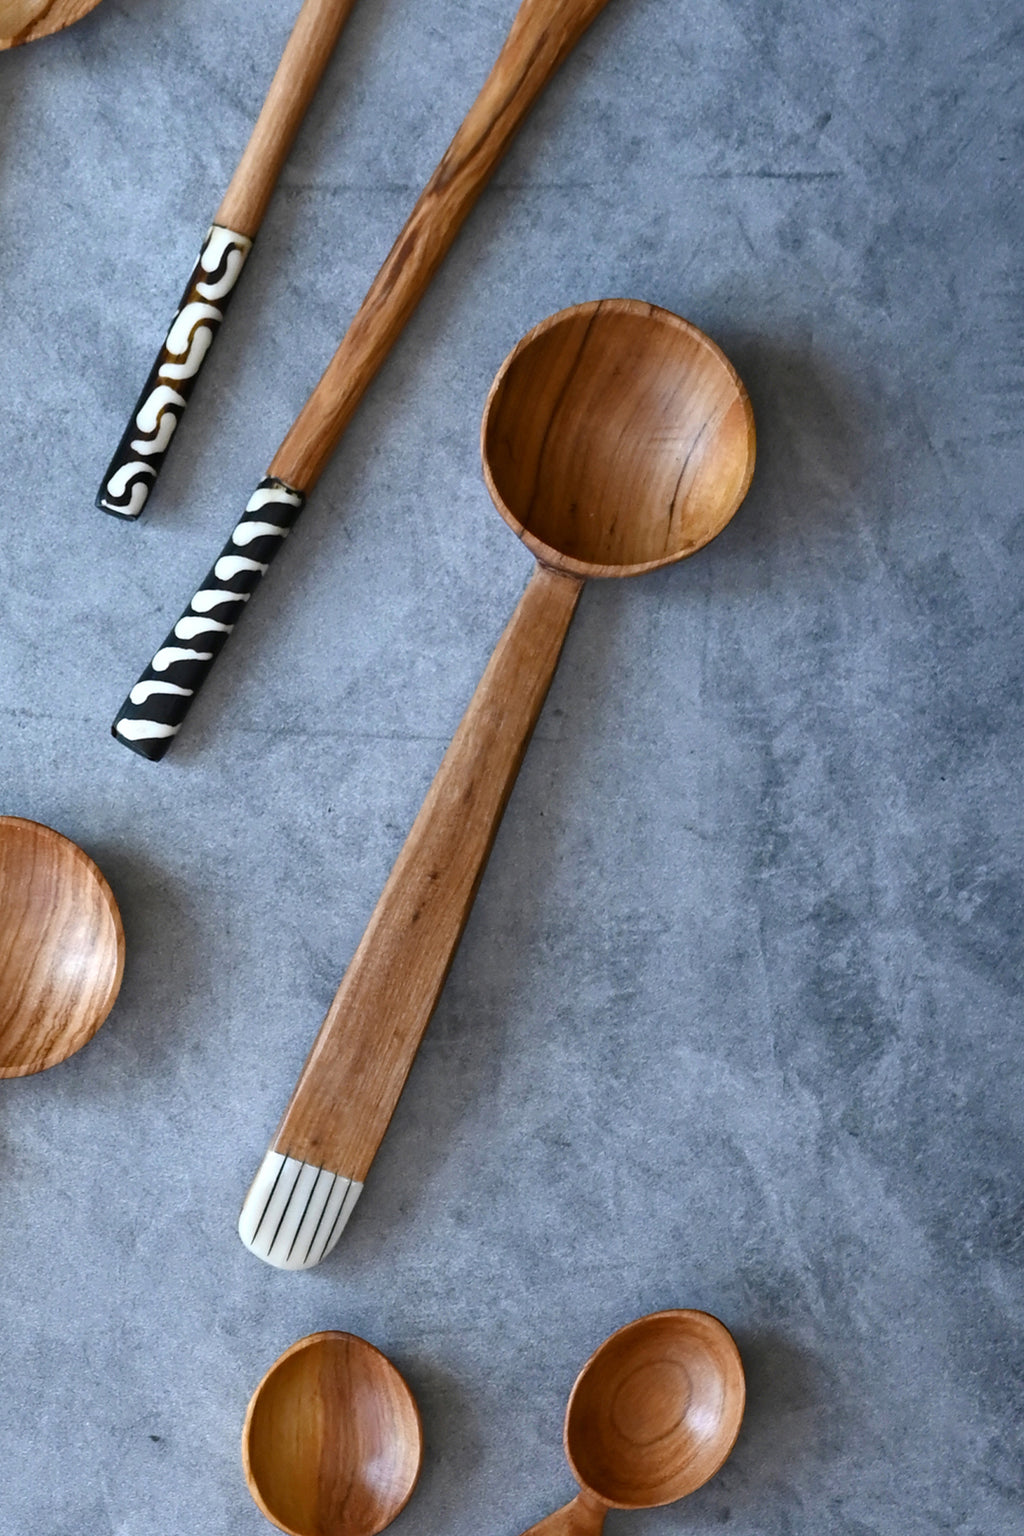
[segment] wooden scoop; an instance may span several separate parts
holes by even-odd
[[[353,1334],[331,1331],[307,1336],[287,1350],[265,1375],[250,1400],[242,1437],[243,1466],[251,1495],[265,1516],[290,1536],[375,1536],[394,1520],[412,1496],[422,1463],[422,1427],[415,1398],[399,1372],[378,1349]]]
[[[523,1536],[600,1536],[608,1508],[643,1509],[669,1504],[697,1490],[718,1471],[736,1444],[745,1404],[745,1378],[738,1350],[726,1327],[710,1314],[690,1309],[654,1313],[624,1326],[603,1343],[581,1370],[568,1401],[564,1432],[565,1453],[581,1491],[568,1505],[530,1528]]]
[[[120,987],[124,961],[124,937],[120,915],[110,887],[92,860],[74,843],[46,826],[16,817],[0,816],[0,1077],[24,1076],[49,1068],[76,1052],[91,1039],[112,1008]]]
[[[497,509],[539,562],[435,777],[309,1056],[280,1127],[243,1206],[238,1232],[251,1251],[280,1268],[306,1268],[322,1260],[340,1236],[393,1112],[458,944],[509,794],[549,687],[585,577],[633,576],[688,557],[723,529],[745,496],[754,464],[754,428],[749,399],[734,370],[713,342],[683,319],[642,302],[614,300],[578,305],[541,323],[516,347],[497,375],[485,408],[482,430],[483,472]]]
[[[97,6],[100,0],[0,0],[0,50],[9,48],[50,35],[76,22]]]

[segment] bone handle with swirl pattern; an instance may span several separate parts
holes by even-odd
[[[125,520],[136,520],[144,507],[216,333],[222,323],[229,300],[253,241],[249,237],[215,223],[209,230],[162,347],[103,480],[95,505]]]
[[[260,483],[217,560],[183,614],[128,695],[112,727],[113,735],[134,751],[151,760],[160,760],[178,730],[218,655],[252,595],[304,506],[304,495],[275,478],[267,477]]]
[[[484,85],[415,206],[334,355],[269,466],[268,475],[307,495],[318,479],[371,381],[375,376],[538,94],[609,0],[522,0],[510,31]],[[158,759],[168,747],[165,739],[159,751],[153,741],[145,755]],[[120,730],[119,738],[142,750]],[[177,723],[187,712],[185,699]]]
[[[355,0],[304,0],[251,136],[214,219],[162,347],[103,480],[95,505],[112,514],[131,521],[139,516],[154,485],[197,378],[223,320],[228,303],[296,133]]]

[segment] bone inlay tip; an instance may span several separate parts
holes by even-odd
[[[362,1183],[275,1151],[267,1152],[241,1210],[237,1231],[244,1245],[264,1261],[278,1268],[293,1270],[312,1268],[335,1247],[362,1189]]]

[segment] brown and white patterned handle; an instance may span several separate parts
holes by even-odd
[[[214,223],[209,231],[162,347],[103,480],[95,502],[100,509],[131,521],[140,515],[160,471],[171,440],[227,308],[228,303],[252,244],[250,237]]]
[[[111,730],[116,738],[132,750],[154,761],[163,757],[245,607],[306,503],[303,494],[271,476],[261,481],[229,539],[192,600],[126,698]]]

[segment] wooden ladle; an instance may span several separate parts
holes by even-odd
[[[46,826],[16,817],[0,816],[0,1078],[15,1077],[43,1071],[73,1054],[91,1039],[116,1001],[122,977],[125,945],[121,918],[110,887],[92,860],[74,843]]]
[[[748,394],[716,345],[686,320],[642,302],[612,299],[575,306],[539,324],[513,351],[495,378],[483,415],[483,472],[496,507],[539,562],[443,760],[313,1047],[284,1117],[243,1206],[239,1229],[243,1242],[268,1263],[302,1269],[320,1261],[338,1239],[396,1105],[461,936],[497,828],[555,669],[585,577],[633,576],[690,556],[722,530],[744,498],[754,466],[754,429]]]
[[[608,1508],[641,1509],[669,1504],[697,1490],[719,1470],[736,1443],[745,1404],[745,1378],[737,1346],[725,1326],[710,1314],[692,1310],[671,1310],[648,1315],[621,1328],[602,1344],[579,1373],[569,1399],[564,1426],[564,1450],[581,1492],[566,1506],[530,1528],[523,1536],[600,1536]]]
[[[289,1348],[266,1373],[250,1400],[242,1437],[242,1459],[249,1490],[264,1515],[290,1536],[375,1536],[396,1518],[414,1491],[422,1461],[422,1427],[416,1402],[406,1382],[387,1358],[372,1345],[352,1334],[330,1331],[310,1335]]]

